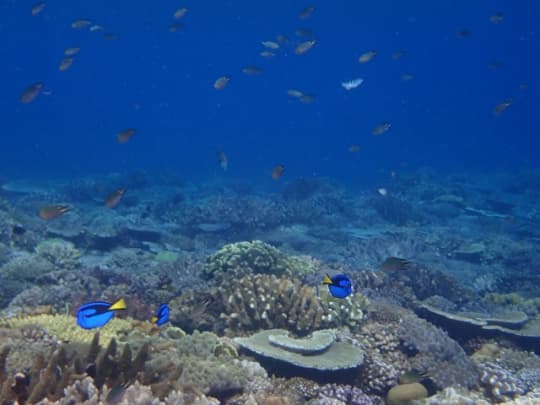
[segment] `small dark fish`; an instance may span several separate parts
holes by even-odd
[[[229,76],[222,76],[215,80],[215,81],[213,85],[214,89],[218,90],[222,90],[226,88],[229,83],[231,79],[231,77]]]
[[[38,212],[39,217],[44,220],[50,220],[55,219],[70,211],[71,208],[69,206],[59,205],[51,205],[53,206],[48,206],[40,208]]]
[[[46,5],[46,3],[45,1],[35,4],[31,9],[31,13],[33,16],[37,15],[42,12]]]
[[[497,24],[501,23],[504,19],[504,15],[502,12],[498,12],[493,15],[491,15],[489,19],[491,23],[496,24]]]
[[[501,61],[494,61],[490,63],[489,62],[488,67],[489,69],[496,70],[502,68],[504,65],[505,64]]]
[[[177,9],[173,15],[175,19],[180,19],[182,18],[188,13],[189,9],[185,7],[183,7],[178,9]]]
[[[243,68],[242,67],[242,72],[248,75],[258,75],[262,74],[263,70],[262,68],[255,66],[247,66]]]
[[[168,31],[173,33],[178,31],[182,29],[184,27],[183,24],[179,23],[173,23],[168,26]]]
[[[402,73],[401,80],[404,81],[409,81],[413,79],[414,79],[414,75],[410,73],[404,73],[403,75]]]
[[[361,148],[358,144],[352,144],[348,146],[348,151],[352,153],[356,153],[360,152]]]
[[[397,51],[393,52],[391,56],[393,60],[397,60],[401,59],[401,57],[405,55],[405,51],[399,50],[401,51]]]
[[[125,299],[121,299],[112,304],[102,301],[96,301],[84,304],[77,310],[77,324],[84,329],[91,329],[103,326],[113,318],[115,311],[128,309],[124,300]]]
[[[379,124],[372,130],[372,134],[378,136],[388,131],[391,127],[391,123],[387,122],[383,122]]]
[[[457,35],[458,38],[462,38],[462,39],[470,37],[472,34],[472,32],[470,30],[466,29],[461,29],[463,30],[459,30],[456,35]]]
[[[12,232],[14,236],[15,235],[20,236],[25,234],[26,233],[26,229],[22,226],[18,225],[14,225],[12,228]]]
[[[519,87],[521,91],[522,90],[527,90],[529,88],[529,84],[527,83],[520,83]]]
[[[276,36],[277,41],[280,43],[285,44],[289,42],[289,38],[286,35],[280,34]]]
[[[25,89],[22,93],[19,99],[21,103],[29,103],[35,100],[40,93],[44,86],[43,82],[36,82]]]
[[[228,166],[228,158],[224,151],[219,151],[218,154],[218,161],[220,165],[221,168],[225,171],[227,170]]]
[[[157,311],[155,316],[152,317],[151,322],[156,324],[157,326],[161,326],[168,322],[169,322],[170,310],[169,306],[166,304],[161,304]]]
[[[301,55],[307,53],[316,43],[316,41],[314,40],[310,40],[300,43],[295,49],[295,54],[297,55]]]
[[[295,35],[299,37],[313,37],[313,32],[311,29],[307,28],[300,28],[295,31]]]
[[[105,405],[116,405],[122,402],[125,392],[128,386],[128,384],[119,384],[112,388],[109,392],[105,399]]]
[[[103,33],[103,38],[108,41],[118,40],[118,35],[113,33],[105,33],[104,35]]]
[[[339,274],[332,277],[326,274],[322,283],[328,286],[330,294],[336,298],[345,298],[352,293],[352,284],[351,280],[347,276],[343,274]]]
[[[379,267],[380,271],[385,272],[393,272],[399,270],[405,270],[409,268],[411,264],[411,262],[405,259],[397,257],[389,257],[381,263]]]
[[[135,135],[136,131],[135,129],[129,128],[128,129],[122,130],[117,136],[117,142],[121,144],[123,144],[127,142]]]
[[[272,174],[272,178],[275,180],[279,180],[281,177],[285,169],[285,166],[281,164],[279,164],[273,169]]]
[[[303,19],[307,19],[308,18],[312,15],[315,10],[315,7],[313,6],[308,6],[301,11],[299,15],[299,18]]]
[[[69,69],[72,65],[74,60],[72,57],[65,57],[61,62],[59,66],[59,70],[61,71],[65,71]]]
[[[125,194],[127,190],[124,188],[120,188],[110,193],[105,200],[104,205],[108,208],[115,208],[120,202]]]
[[[91,21],[87,19],[77,19],[72,22],[71,27],[74,29],[81,29],[86,27],[90,25],[91,23]]]
[[[316,101],[316,97],[314,95],[310,94],[303,94],[299,99],[302,103],[306,104],[310,104]]]
[[[417,383],[429,377],[429,375],[426,371],[420,372],[422,371],[411,370],[402,374],[399,378],[399,384],[408,384]]]
[[[359,56],[358,61],[359,63],[363,64],[367,63],[371,61],[376,57],[377,53],[377,51],[375,50],[372,50],[368,51]]]
[[[513,104],[513,98],[510,97],[495,106],[494,110],[494,114],[498,115],[502,114],[505,110]]]

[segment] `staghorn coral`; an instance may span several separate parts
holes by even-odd
[[[278,276],[283,275],[301,275],[314,272],[313,262],[302,257],[295,257],[289,256],[272,246],[264,242],[256,240],[251,242],[239,242],[225,245],[218,252],[207,258],[203,273],[207,279],[224,279],[234,277],[239,277],[249,274],[273,274]]]
[[[39,256],[44,258],[50,262],[56,267],[60,269],[74,269],[80,266],[79,260],[81,253],[72,242],[57,238],[52,239],[47,239],[42,241],[36,246],[35,251]]]

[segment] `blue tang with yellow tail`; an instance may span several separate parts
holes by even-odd
[[[81,328],[88,329],[98,328],[103,326],[109,322],[113,317],[116,311],[128,309],[123,298],[112,304],[104,301],[96,301],[84,304],[77,310],[77,323]]]
[[[156,313],[156,315],[151,318],[151,322],[156,324],[157,326],[161,326],[168,322],[169,321],[170,309],[168,305],[166,304],[161,304]]]
[[[332,277],[326,274],[322,283],[328,286],[330,294],[336,298],[345,298],[352,293],[352,284],[351,280],[347,276],[343,274],[339,274]]]

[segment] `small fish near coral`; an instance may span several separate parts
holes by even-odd
[[[330,294],[336,298],[345,298],[352,293],[352,284],[351,280],[347,276],[343,274],[339,274],[332,277],[326,274],[322,283],[328,286]]]
[[[41,219],[46,220],[50,220],[55,219],[70,211],[71,208],[69,206],[61,205],[51,205],[53,206],[48,206],[40,208],[38,214]]]
[[[124,188],[120,188],[116,190],[109,194],[105,200],[104,205],[108,208],[115,208],[120,202],[125,194],[127,190]]]
[[[102,327],[112,319],[116,311],[128,309],[124,300],[125,299],[120,299],[113,304],[103,301],[95,301],[84,304],[77,310],[77,324],[84,329],[90,329]]]
[[[161,326],[168,322],[169,322],[170,311],[170,307],[166,304],[161,304],[156,313],[156,315],[151,318],[151,322],[157,326]]]

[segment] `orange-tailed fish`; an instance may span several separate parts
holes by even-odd
[[[215,80],[215,81],[213,85],[214,89],[218,90],[222,90],[226,88],[229,83],[231,79],[231,77],[229,76],[222,76]]]
[[[387,122],[383,122],[379,124],[372,130],[372,134],[377,136],[382,134],[388,131],[391,127],[391,123]]]
[[[275,180],[279,180],[281,177],[285,169],[285,166],[281,164],[279,164],[273,169],[272,174],[272,178]]]
[[[44,1],[42,2],[36,3],[31,9],[31,13],[33,16],[37,15],[42,12],[46,5],[46,2]]]
[[[120,188],[116,190],[109,194],[105,200],[104,205],[108,208],[115,208],[120,202],[125,194],[127,190],[124,188]]]
[[[46,220],[50,220],[55,219],[61,216],[72,209],[68,206],[62,205],[52,205],[50,206],[46,206],[39,209],[38,214],[41,219]]]
[[[377,51],[375,50],[371,50],[364,53],[358,58],[358,62],[362,64],[367,63],[371,61],[376,57],[377,53]]]
[[[309,40],[299,44],[295,49],[295,54],[297,55],[301,55],[307,53],[316,43],[316,41],[314,40]]]
[[[29,103],[35,100],[43,88],[44,86],[43,82],[36,82],[31,85],[24,90],[21,95],[19,99],[21,103]]]
[[[132,128],[127,128],[129,129],[122,130],[117,136],[117,142],[121,144],[123,144],[129,141],[133,136],[136,132],[136,130]]]
[[[219,151],[218,154],[218,161],[220,165],[221,168],[225,171],[227,170],[228,166],[228,158],[224,151]]]

